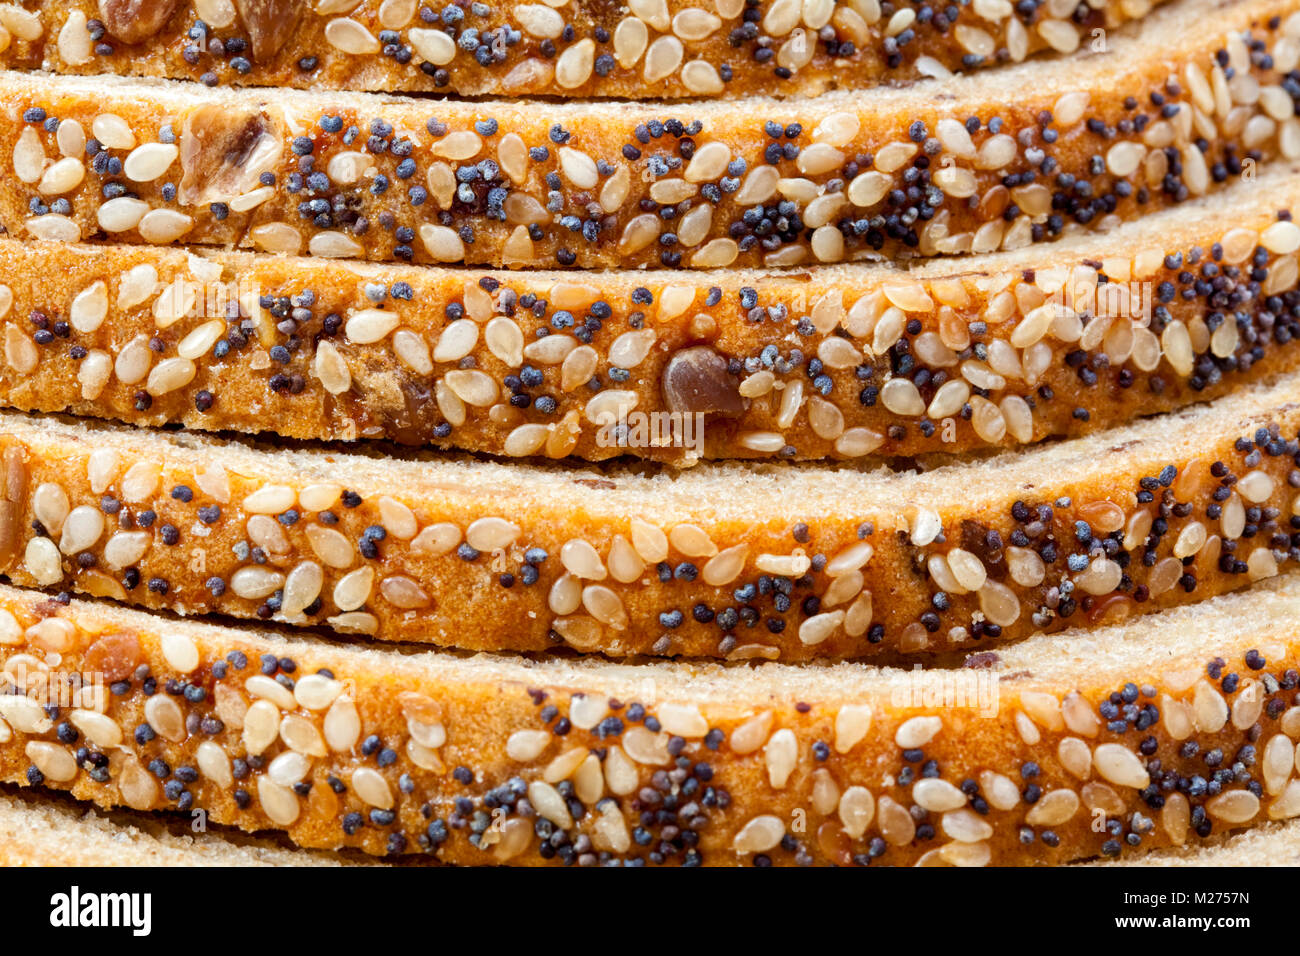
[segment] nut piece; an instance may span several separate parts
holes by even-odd
[[[98,0],[98,10],[105,27],[112,36],[126,43],[137,43],[150,38],[159,32],[179,6],[179,0]]]
[[[278,53],[295,29],[303,11],[307,5],[306,0],[234,0],[241,21],[249,33],[255,61],[268,61]]]
[[[279,158],[281,140],[277,123],[262,111],[233,112],[229,104],[200,106],[186,118],[181,137],[181,162],[183,173],[178,198],[181,204],[196,205],[229,200],[258,187],[261,173],[273,171]]]
[[[142,660],[142,655],[137,638],[133,634],[119,633],[111,633],[97,639],[87,650],[84,659],[84,668],[87,673],[101,674],[104,680],[110,682],[122,680],[131,675]]]
[[[669,409],[676,413],[712,413],[728,416],[737,416],[745,411],[746,403],[740,394],[738,380],[728,371],[727,362],[723,357],[706,346],[695,346],[677,352],[666,365],[662,378],[662,390]]]

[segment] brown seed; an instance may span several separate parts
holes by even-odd
[[[144,710],[145,717],[151,728],[160,736],[172,742],[180,742],[186,738],[186,734],[184,718],[179,707],[171,697],[163,694],[155,694],[147,700]]]
[[[619,241],[619,252],[626,254],[632,254],[640,251],[658,239],[660,232],[660,218],[652,213],[644,213],[629,220]]]
[[[1216,819],[1233,826],[1242,825],[1255,818],[1260,808],[1259,798],[1253,793],[1247,790],[1229,790],[1206,801],[1205,808],[1208,814]]]
[[[881,795],[877,805],[877,816],[880,832],[885,841],[893,845],[900,846],[911,843],[915,836],[915,822],[906,808],[902,806],[887,795]]]
[[[86,672],[101,674],[108,683],[121,680],[130,674],[139,665],[141,654],[139,642],[134,635],[123,633],[110,633],[98,638],[86,651],[83,659]]]
[[[870,791],[861,786],[852,786],[845,790],[838,802],[838,815],[846,833],[853,839],[857,839],[865,833],[875,814],[875,800]]]
[[[397,575],[384,578],[380,584],[381,593],[386,600],[396,607],[405,610],[430,608],[434,602],[428,593],[409,577]]]
[[[739,384],[735,376],[730,375],[725,358],[706,346],[695,346],[677,352],[669,361],[664,370],[661,383],[665,400],[671,411],[679,413],[714,413],[730,416],[743,414],[746,404],[739,392]]]

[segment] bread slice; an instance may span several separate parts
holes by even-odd
[[[617,272],[594,279],[554,272],[499,274],[143,246],[101,247],[0,239],[0,316],[9,375],[0,380],[0,402],[27,410],[64,411],[149,425],[179,422],[194,428],[341,440],[376,438],[501,454],[600,459],[626,454],[686,464],[702,458],[890,458],[1022,444],[1052,435],[1083,433],[1206,398],[1300,365],[1296,255],[1300,229],[1289,217],[1300,205],[1300,166],[1289,165],[1210,197],[1150,215],[1102,236],[1082,235],[1052,245],[906,269],[879,264],[830,267],[812,272]]]
[[[72,801],[58,799],[46,789],[6,792],[0,799],[0,866],[78,867],[99,866],[124,867],[236,867],[351,866],[364,864],[354,856],[327,851],[289,850],[272,841],[253,837],[240,838],[228,828],[184,835],[144,814],[124,811],[109,813]],[[1123,867],[1230,867],[1295,866],[1300,863],[1300,821],[1266,824],[1193,845],[1075,865]]]
[[[108,813],[43,792],[6,790],[0,797],[0,867],[242,867],[293,866],[332,867],[363,864],[365,860],[327,852],[296,849],[268,840],[249,837],[240,833],[181,830],[176,821],[160,822],[157,817],[119,812]]]
[[[1200,847],[1185,847],[1154,852],[1148,855],[1133,858],[1099,861],[1087,865],[1123,867],[1154,867],[1171,868],[1194,867],[1294,867],[1300,864],[1300,822],[1273,823],[1235,834],[1211,845]]]
[[[757,93],[813,95],[835,89],[860,89],[1020,60],[1040,51],[1071,52],[1131,19],[1144,17],[1159,0],[1120,0],[1083,5],[1057,0],[1023,13],[997,1],[957,6],[918,17],[916,9],[884,7],[876,0],[806,5],[790,1],[761,8],[736,0],[692,4],[679,0],[641,1],[614,10],[591,0],[559,5],[523,4],[461,9],[460,15],[442,18],[443,7],[431,3],[417,13],[416,1],[309,3],[296,0],[274,3],[163,3],[148,15],[131,6],[100,5],[90,0],[59,0],[32,9],[0,8],[13,39],[0,60],[8,68],[160,76],[224,84],[518,96],[736,97]]]
[[[871,94],[833,93],[806,100],[687,104],[439,102],[343,93],[206,89],[198,85],[0,73],[0,154],[13,157],[13,175],[0,190],[0,223],[14,236],[63,240],[223,243],[320,257],[540,267],[780,267],[906,254],[933,255],[1013,249],[1082,229],[1101,230],[1219,187],[1280,158],[1300,159],[1300,122],[1282,80],[1300,58],[1300,0],[1189,0],[1153,14],[1134,35],[1113,40],[1106,54],[1064,63],[1040,61],[945,81],[942,91],[925,84]]]
[[[1196,601],[1277,573],[1296,558],[1300,374],[1190,410],[1027,452],[910,473],[792,465],[702,465],[679,474],[616,467],[576,469],[415,456],[404,458],[290,449],[0,413],[4,497],[0,504],[0,572],[25,585],[74,590],[187,614],[210,612],[324,625],[389,641],[426,642],[479,650],[543,650],[565,646],[587,652],[797,660],[818,657],[929,657],[1001,644],[1041,630],[1082,627]]]
[[[213,824],[283,832],[302,847],[354,847],[394,857],[428,854],[450,863],[638,863],[1040,864],[1132,855],[1300,814],[1294,755],[1300,712],[1296,707],[1300,578],[1290,576],[1256,589],[1120,626],[1039,638],[948,671],[879,670],[862,665],[615,664],[598,661],[382,651],[180,621],[77,600],[65,605],[38,593],[0,588],[3,673],[14,692],[0,698],[7,731],[0,749],[0,780],[48,785],[102,805],[203,814]],[[58,708],[43,709],[58,688]]]

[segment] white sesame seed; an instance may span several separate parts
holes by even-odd
[[[47,538],[33,538],[26,544],[24,564],[27,572],[39,586],[50,586],[57,583],[63,579],[61,557],[55,544]]]
[[[437,262],[446,263],[458,262],[464,259],[465,253],[464,245],[457,233],[449,228],[425,223],[420,226],[419,232],[421,240],[430,256]]]
[[[129,150],[134,148],[136,144],[135,137],[128,123],[121,117],[114,114],[105,113],[97,115],[93,120],[91,128],[92,134],[102,145],[111,149]]]
[[[1117,785],[1141,789],[1149,786],[1150,778],[1140,759],[1131,751],[1121,744],[1106,743],[1098,745],[1094,750],[1093,758],[1098,774],[1106,780]]]
[[[364,309],[353,314],[345,323],[345,333],[350,341],[357,344],[371,344],[384,340],[396,327],[399,320],[395,314],[387,311],[375,309]]]
[[[785,828],[780,818],[770,815],[761,815],[750,820],[737,833],[733,840],[733,847],[738,853],[754,854],[767,852],[779,844],[784,836]]]
[[[593,70],[595,53],[595,42],[589,38],[585,38],[565,49],[555,63],[555,83],[565,89],[575,89],[587,82]]]
[[[835,749],[837,753],[844,754],[849,752],[865,737],[871,726],[872,712],[870,705],[864,704],[848,704],[841,707],[837,714],[835,724]]]
[[[93,60],[93,44],[87,25],[88,21],[85,12],[78,10],[70,12],[63,26],[58,32],[56,46],[60,59],[68,66],[83,66]]]
[[[380,43],[368,29],[356,20],[349,18],[334,18],[327,23],[324,32],[325,39],[328,44],[341,52],[352,55],[365,55],[379,53]]]
[[[922,747],[930,741],[942,728],[942,720],[938,717],[912,717],[899,726],[895,736],[895,742],[901,749],[913,749]]]
[[[523,31],[532,36],[540,38],[558,39],[563,31],[564,20],[559,12],[544,4],[523,4],[514,7],[512,12]]]
[[[680,40],[673,36],[661,36],[650,45],[646,53],[643,71],[643,77],[647,83],[655,83],[673,74],[681,64],[684,56],[684,49]]]
[[[123,164],[123,171],[127,177],[133,181],[143,183],[152,182],[163,176],[179,156],[179,149],[177,145],[160,143],[145,143],[135,148],[126,158]]]
[[[116,748],[122,741],[122,730],[112,718],[98,712],[84,709],[75,709],[69,715],[69,720],[91,743],[102,749]]]
[[[1233,826],[1237,826],[1247,823],[1256,817],[1260,809],[1260,799],[1249,790],[1229,790],[1209,799],[1205,805],[1206,812],[1213,818]]]
[[[287,827],[297,820],[301,812],[301,806],[297,797],[293,791],[276,783],[266,774],[257,779],[258,798],[264,812],[271,821],[280,826]]]
[[[648,45],[648,31],[644,21],[633,16],[622,19],[614,30],[613,43],[615,57],[622,68],[629,69],[637,63]]]
[[[442,380],[460,401],[476,407],[487,407],[495,403],[499,395],[499,391],[496,381],[485,373],[474,369],[458,369],[447,372]]]
[[[41,240],[53,242],[78,242],[81,238],[81,228],[76,222],[66,216],[52,213],[28,219],[25,223],[25,227],[32,237]]]
[[[289,224],[280,222],[258,224],[249,230],[249,237],[258,248],[265,252],[289,255],[297,255],[302,248],[302,237],[298,230]],[[110,200],[110,202],[119,202],[122,200]]]
[[[1262,231],[1259,237],[1259,241],[1268,251],[1278,255],[1288,255],[1300,249],[1300,226],[1291,221],[1280,221],[1272,224]]]
[[[513,760],[520,762],[530,762],[538,758],[544,752],[550,741],[552,736],[548,731],[532,730],[520,730],[511,734],[506,743],[506,753]]]
[[[408,40],[419,57],[438,66],[446,66],[455,58],[456,48],[454,40],[443,30],[418,28],[413,28],[407,31]]]
[[[374,584],[374,569],[367,567],[361,567],[339,579],[335,586],[332,597],[335,605],[345,612],[357,610],[363,606],[369,599]]]
[[[827,639],[842,625],[844,618],[844,613],[841,609],[817,614],[804,620],[799,627],[799,639],[804,646],[814,646],[823,642]]]
[[[391,789],[382,775],[371,767],[362,767],[354,771],[351,781],[352,787],[359,798],[369,805],[381,809],[391,809],[395,803]]]
[[[554,787],[544,781],[536,780],[528,784],[528,797],[538,814],[563,830],[570,829],[574,824],[564,799]]]
[[[323,340],[318,343],[313,365],[314,372],[324,388],[331,394],[338,395],[347,391],[351,386],[351,375],[349,367],[336,347],[329,341]]]
[[[67,782],[75,779],[78,773],[78,767],[76,761],[67,749],[53,743],[41,741],[28,741],[25,746],[24,752],[33,765],[51,782]]]
[[[323,724],[323,734],[330,749],[336,752],[349,752],[360,738],[361,724],[355,705],[349,698],[341,697],[334,701],[327,712]]]
[[[236,570],[231,576],[230,589],[236,596],[248,600],[261,600],[267,598],[284,585],[284,575],[279,572],[255,565],[249,565]]]
[[[285,579],[281,610],[281,614],[292,617],[300,614],[319,597],[324,581],[323,570],[319,564],[311,561],[304,561],[297,564],[288,574]]]
[[[156,244],[169,244],[179,239],[192,229],[194,222],[190,216],[170,209],[154,209],[144,214],[136,225],[136,230],[145,241]]]
[[[696,705],[690,704],[665,703],[659,706],[656,716],[667,733],[688,738],[700,738],[708,733],[708,723]]]
[[[595,162],[590,156],[576,149],[567,146],[560,148],[558,152],[561,172],[571,183],[581,189],[590,189],[596,186],[599,179]]]
[[[380,591],[385,600],[397,608],[404,610],[418,610],[432,607],[433,601],[429,594],[412,579],[401,575],[392,575],[380,580]]]
[[[82,183],[85,173],[85,167],[79,159],[68,157],[59,160],[50,165],[41,176],[37,189],[44,195],[53,196],[62,195],[73,191]]]
[[[925,778],[917,781],[913,786],[912,796],[916,803],[925,809],[934,812],[952,811],[966,806],[967,800],[965,794],[951,783],[937,778]]]
[[[327,710],[343,691],[343,685],[338,681],[321,674],[310,674],[302,677],[295,684],[293,693],[296,701],[306,709],[316,711]]]
[[[660,32],[667,32],[670,27],[669,9],[666,0],[629,0],[628,7],[633,14],[654,29]]]

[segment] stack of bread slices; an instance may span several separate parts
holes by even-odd
[[[1300,0],[627,0],[446,0],[0,0],[0,642],[0,862],[13,864],[922,865],[1292,862],[1300,846],[1300,471]]]

